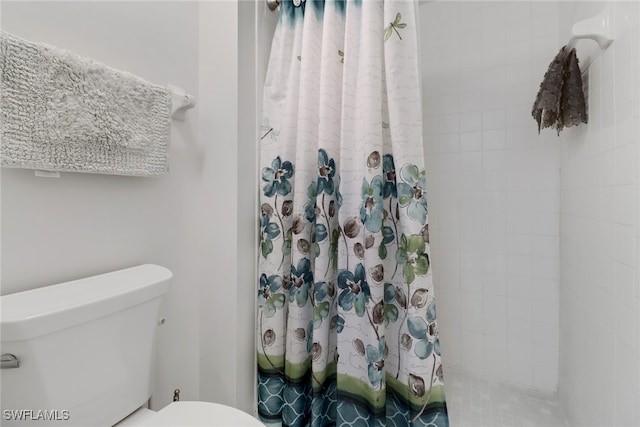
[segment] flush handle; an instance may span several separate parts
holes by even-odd
[[[0,369],[8,369],[17,368],[20,366],[18,358],[15,355],[11,354],[2,354],[0,357]]]

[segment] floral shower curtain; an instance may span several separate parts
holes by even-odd
[[[448,426],[429,252],[429,240],[425,173],[423,163],[420,87],[417,50],[416,3],[405,0],[284,0],[280,7],[280,19],[275,33],[264,91],[263,132],[260,144],[260,248],[257,346],[258,356],[258,413],[264,424],[295,426]]]

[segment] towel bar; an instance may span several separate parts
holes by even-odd
[[[167,85],[167,88],[171,91],[172,95],[172,109],[171,116],[174,120],[183,121],[185,120],[185,112],[189,109],[194,108],[196,104],[196,100],[195,96],[188,94],[182,89],[178,87],[170,85]]]
[[[611,24],[611,6],[609,3],[604,10],[594,17],[575,23],[572,28],[572,36],[567,45],[567,50],[574,49],[579,39],[591,39],[597,42],[599,46],[602,50],[606,49],[614,40],[613,38]]]

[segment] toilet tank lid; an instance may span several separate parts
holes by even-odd
[[[114,313],[160,296],[167,292],[172,273],[169,269],[153,264],[147,264],[81,279],[12,294],[0,296],[0,314],[1,338],[3,342],[29,339]]]

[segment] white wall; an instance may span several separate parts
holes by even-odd
[[[35,178],[31,170],[2,169],[2,294],[14,292],[148,262],[164,265],[174,271],[174,279],[161,311],[167,322],[159,330],[154,409],[170,403],[174,387],[182,389],[182,400],[203,399],[235,405],[249,412],[253,411],[255,284],[255,132],[240,134],[244,128],[254,129],[255,111],[243,117],[244,109],[255,105],[255,92],[245,91],[239,99],[238,65],[255,63],[255,53],[238,50],[239,37],[247,45],[255,24],[254,17],[238,13],[252,3],[229,1],[202,2],[2,2],[2,28],[33,41],[41,41],[68,49],[138,75],[154,83],[179,85],[197,97],[197,108],[188,112],[186,122],[173,122],[169,175],[157,178],[141,178],[65,173],[58,179]]]
[[[200,136],[208,148],[207,160],[210,165],[207,170],[202,198],[202,211],[210,213],[203,220],[203,273],[207,280],[200,293],[201,398],[235,406],[253,414],[255,408],[254,398],[255,364],[254,335],[256,271],[256,180],[255,43],[256,23],[254,2],[201,2],[200,7],[200,86],[203,106],[200,116]]]
[[[202,148],[195,136],[196,118],[190,111],[184,123],[174,123],[170,151],[170,174],[157,178],[141,178],[65,173],[58,179],[35,178],[33,171],[2,168],[2,290],[5,294],[148,262],[166,266],[174,272],[175,277],[161,313],[168,321],[159,329],[156,395],[159,405],[171,400],[173,388],[182,388],[183,398],[196,398],[198,394],[198,361],[197,313],[189,308],[198,304],[197,290],[201,282],[193,265],[193,258],[197,253],[198,222],[194,215],[203,166],[199,158]],[[97,2],[6,2],[2,3],[2,28],[33,41],[41,41],[85,55],[114,67],[129,71],[158,84],[175,84],[194,94],[198,93],[198,7],[195,3]]]
[[[558,40],[557,3],[536,1],[506,2],[483,1],[424,3],[420,8],[422,29],[423,109],[432,253],[444,366],[531,388],[547,391],[556,391],[558,374],[558,329],[559,141],[553,130],[537,135],[537,125],[531,117],[531,107],[544,72],[561,45]]]
[[[640,216],[638,211],[640,162],[640,7],[638,2],[613,2],[615,42],[598,56],[583,77],[588,88],[589,124],[565,132],[561,138],[561,228],[560,369],[560,399],[573,426],[640,426],[639,404],[640,400],[640,289],[639,278]],[[605,7],[605,2],[562,2],[560,8],[560,36],[567,39],[572,23],[597,14]],[[578,51],[586,52],[589,47],[587,41]]]
[[[201,2],[200,10],[200,90],[204,107],[200,119],[200,136],[211,148],[208,157],[211,161],[210,176],[206,179],[202,198],[203,212],[210,211],[211,215],[203,222],[204,254],[215,253],[214,257],[203,261],[205,275],[211,284],[202,288],[200,293],[201,399],[230,404],[252,414],[256,411],[255,396],[255,336],[257,244],[257,145],[261,119],[262,91],[271,44],[278,14],[267,9],[266,1]],[[225,129],[224,135],[217,129]]]

